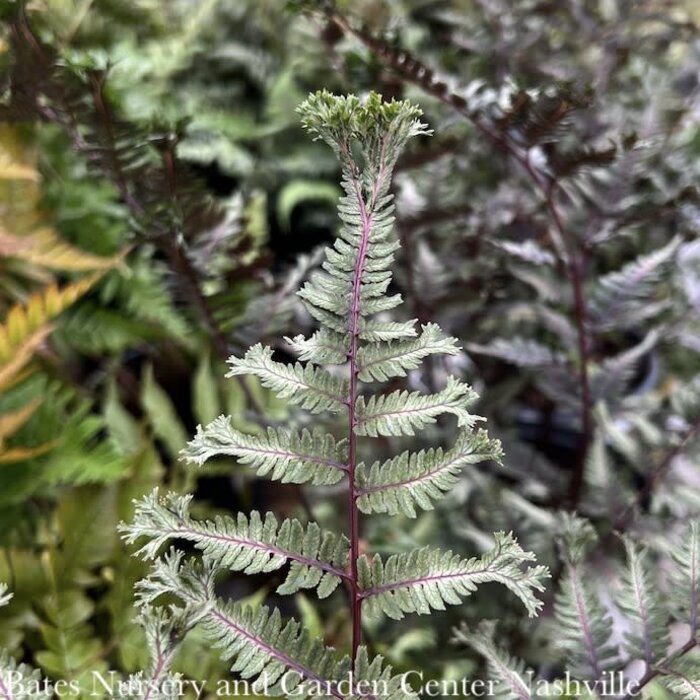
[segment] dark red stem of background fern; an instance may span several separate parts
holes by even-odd
[[[557,182],[538,173],[529,160],[527,153],[523,152],[502,133],[470,112],[466,100],[461,96],[451,93],[445,83],[436,79],[433,71],[406,53],[379,40],[363,30],[353,27],[347,19],[330,6],[325,9],[327,18],[343,31],[356,37],[376,56],[399,73],[403,78],[419,87],[432,96],[451,107],[467,119],[499,149],[511,157],[519,164],[543,197],[556,234],[551,234],[554,249],[558,254],[558,263],[573,289],[579,362],[578,372],[581,401],[581,423],[582,437],[576,461],[573,468],[567,499],[570,509],[575,509],[582,495],[587,458],[593,435],[592,402],[589,377],[590,349],[587,322],[587,308],[583,284],[583,259],[573,247],[556,202]]]

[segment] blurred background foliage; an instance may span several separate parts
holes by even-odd
[[[493,529],[511,530],[556,571],[561,509],[574,509],[593,522],[601,539],[590,560],[606,586],[625,550],[610,533],[629,530],[649,541],[661,571],[669,542],[700,509],[700,192],[700,12],[693,0],[346,0],[282,4],[277,0],[2,0],[0,176],[0,578],[14,589],[15,600],[0,612],[0,644],[56,679],[75,679],[94,670],[134,671],[142,661],[143,641],[132,621],[132,585],[144,572],[115,536],[118,521],[130,518],[131,500],[161,484],[183,493],[196,491],[203,514],[257,508],[342,524],[339,493],[324,501],[314,489],[272,488],[229,460],[194,473],[177,456],[197,425],[229,413],[243,430],[302,420],[251,381],[222,380],[225,359],[254,342],[278,342],[312,327],[293,294],[334,234],[338,175],[332,155],[303,136],[294,108],[314,89],[408,97],[422,106],[435,136],[422,141],[399,163],[396,190],[400,252],[395,279],[410,317],[439,322],[468,352],[407,381],[415,388],[439,385],[447,370],[468,378],[483,396],[479,408],[505,446],[505,468],[485,464],[466,471],[457,494],[419,521],[376,518],[364,535],[371,550],[387,553],[430,542],[471,554],[484,548]],[[558,664],[549,644],[552,600],[539,621],[525,621],[513,602],[492,591],[410,630],[395,622],[368,629],[370,645],[402,670],[421,662],[436,679],[475,675],[480,661],[464,649],[444,647],[454,621],[497,617],[510,651],[541,668]],[[349,623],[341,605],[319,610],[298,595],[292,609],[315,634],[342,647]],[[195,679],[225,677],[225,668],[194,636],[182,652],[178,668]],[[226,592],[260,605],[275,588],[275,580],[231,578]],[[449,439],[455,427],[445,422],[428,435],[436,443]],[[372,460],[395,453],[389,439]]]

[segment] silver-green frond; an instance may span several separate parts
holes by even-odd
[[[471,414],[466,410],[477,398],[476,392],[468,385],[450,376],[444,389],[434,394],[423,394],[419,392],[397,391],[384,395],[358,398],[356,407],[357,421],[355,432],[359,435],[375,437],[380,435],[387,436],[415,435],[415,431],[435,422],[438,416],[447,413],[457,416],[459,427],[471,427],[482,418]]]
[[[522,601],[531,617],[536,615],[543,603],[535,597],[535,591],[544,591],[543,580],[550,575],[545,566],[529,566],[535,559],[535,555],[522,549],[511,533],[495,532],[495,548],[481,556],[465,559],[451,552],[427,547],[389,557],[385,563],[378,554],[371,559],[362,556],[358,561],[358,573],[365,608],[369,614],[383,613],[394,619],[402,619],[406,613],[428,614],[433,610],[444,610],[447,605],[456,605],[476,590],[479,584],[490,582],[502,583]]]
[[[0,583],[0,607],[7,605],[10,601],[12,597],[12,593],[8,591],[8,587],[5,583]]]
[[[361,318],[359,329],[359,337],[368,342],[376,343],[416,337],[417,333],[415,326],[417,322],[415,319],[410,321],[400,322],[387,321],[376,319],[365,320]]]
[[[230,417],[220,416],[204,428],[198,426],[196,435],[182,452],[183,458],[200,466],[210,458],[223,455],[234,456],[242,463],[256,470],[256,474],[286,483],[311,483],[315,485],[330,485],[340,482],[346,471],[347,449],[345,440],[337,442],[334,437],[317,429],[298,432],[287,428],[269,428],[262,435],[252,435],[241,432],[234,428]]]
[[[356,473],[356,485],[359,496],[357,503],[359,509],[365,513],[387,513],[393,515],[402,513],[410,517],[416,517],[416,507],[430,511],[433,507],[433,502],[443,497],[459,481],[459,475],[465,466],[488,460],[500,461],[502,454],[500,441],[490,438],[485,430],[462,432],[453,447],[447,451],[442,448],[423,450],[416,453],[407,451],[382,463],[378,461],[369,467],[362,463],[358,465]]]
[[[663,279],[664,274],[671,268],[671,263],[682,241],[679,237],[675,237],[665,246],[649,254],[643,255],[625,265],[622,269],[606,274],[599,279],[592,295],[592,311],[599,326],[606,330],[613,328],[628,328],[652,317],[666,306],[666,302],[653,301],[655,288]]]
[[[17,663],[6,650],[0,648],[0,700],[48,700],[53,697],[53,693],[44,684],[43,679],[39,671],[23,663]]]
[[[322,598],[331,594],[344,576],[349,547],[346,538],[324,531],[315,522],[304,526],[297,519],[285,519],[280,523],[271,512],[262,517],[256,510],[248,516],[239,513],[237,518],[218,516],[213,520],[195,520],[190,516],[189,508],[192,497],[171,493],[160,499],[157,489],[136,503],[135,515],[131,524],[121,524],[120,529],[127,543],[133,543],[145,537],[147,541],[136,554],[148,559],[156,557],[163,546],[174,539],[191,541],[215,567],[244,572],[249,575],[274,571],[289,563],[290,569],[285,581],[278,589],[278,593],[291,594],[303,589],[318,589],[318,595]]]
[[[263,386],[274,391],[279,397],[314,413],[325,411],[338,412],[345,408],[348,385],[346,380],[331,375],[321,368],[310,365],[303,366],[299,363],[288,365],[274,361],[272,349],[259,343],[250,348],[243,358],[230,357],[229,361],[230,369],[226,376],[231,377],[239,375],[253,375],[259,378]]]
[[[185,609],[173,607],[152,607],[147,605],[140,609],[136,622],[144,629],[149,656],[148,669],[132,675],[127,679],[113,685],[113,696],[119,700],[175,700],[181,696],[177,683],[181,678],[180,674],[171,672],[172,664],[184,638],[194,625],[194,621],[189,619]]]
[[[386,295],[391,279],[390,265],[398,245],[393,238],[393,197],[389,190],[393,171],[398,155],[409,139],[428,132],[419,119],[421,111],[407,102],[386,102],[373,92],[363,102],[354,96],[335,96],[325,90],[311,95],[299,108],[303,126],[316,137],[325,140],[336,153],[342,165],[342,186],[344,193],[337,207],[342,225],[332,247],[327,250],[322,269],[314,273],[299,293],[307,310],[323,327],[340,337],[342,344],[332,343],[333,351],[325,350],[322,356],[314,349],[308,359],[315,361],[331,352],[332,359],[338,360],[349,351],[349,340],[346,336],[351,318],[356,317],[360,320],[360,337],[371,342],[379,342],[394,338],[415,336],[415,330],[404,324],[389,324],[366,317],[392,309],[402,302],[400,295]],[[358,286],[356,286],[356,261],[362,259]],[[300,347],[305,344],[295,339]]]
[[[520,367],[532,368],[564,365],[566,359],[564,354],[554,352],[547,346],[533,340],[516,336],[511,338],[496,338],[485,344],[468,344],[467,349],[471,352],[486,355]]]
[[[408,371],[418,368],[425,357],[435,354],[448,354],[453,355],[461,353],[456,340],[457,339],[445,336],[439,326],[433,322],[422,326],[421,336],[414,340],[389,342],[381,345],[371,345],[361,348],[358,353],[359,378],[363,381],[385,381],[392,377],[405,377]]]
[[[611,641],[613,621],[586,571],[585,558],[597,540],[597,534],[588,520],[574,514],[564,512],[560,514],[560,550],[565,569],[560,586],[555,598],[556,644],[566,656],[572,675],[577,678],[597,680],[615,663],[617,652]]]
[[[660,678],[663,684],[674,696],[684,700],[700,700],[700,664],[696,658],[685,657],[664,665]]]
[[[308,339],[301,335],[285,339],[298,356],[301,361],[307,361],[316,364],[333,364],[338,365],[346,363],[348,359],[349,338],[347,334],[340,334],[325,328],[317,331]]]
[[[612,619],[603,605],[590,579],[578,564],[568,562],[555,602],[555,616],[557,621],[556,638],[557,645],[565,653],[572,675],[576,678],[598,680],[616,662],[617,652],[611,642],[612,628]]]
[[[695,520],[690,523],[681,543],[672,549],[673,558],[676,565],[672,575],[673,584],[671,588],[670,602],[677,618],[689,624],[691,636],[695,637],[698,631],[700,623],[700,521]]]
[[[621,591],[617,602],[622,611],[627,614],[631,627],[624,635],[625,649],[631,658],[644,660],[649,667],[665,653],[670,641],[667,628],[668,611],[662,601],[647,561],[648,553],[626,537],[623,540],[627,556],[627,566]]]
[[[413,692],[407,692],[405,682],[398,676],[394,676],[390,667],[384,665],[381,656],[370,661],[365,648],[359,648],[354,670],[349,655],[338,659],[334,649],[324,645],[321,639],[314,637],[295,620],[284,621],[278,609],[271,611],[265,606],[255,610],[236,603],[216,602],[202,622],[202,629],[224,660],[231,662],[231,671],[253,681],[253,689],[273,697],[283,695],[292,698],[336,698],[340,700],[409,700],[418,698]],[[347,693],[348,682],[352,692]]]
[[[348,655],[338,659],[333,648],[326,647],[321,639],[315,638],[295,620],[284,621],[278,610],[270,611],[266,606],[254,609],[239,602],[223,602],[215,597],[213,587],[214,568],[184,560],[181,552],[172,552],[156,561],[150,576],[138,585],[141,603],[148,604],[165,594],[177,597],[189,608],[197,611],[196,619],[205,636],[223,659],[231,664],[231,670],[253,683],[253,689],[273,697],[281,695],[303,699],[309,697],[328,697],[340,700],[367,698],[397,700],[412,700],[418,697],[413,692],[405,692],[405,685],[378,656],[370,662],[365,649],[359,650],[354,667]],[[359,681],[378,682],[381,693],[360,693]],[[340,681],[350,685],[352,693],[340,693]]]
[[[495,696],[504,700],[530,700],[532,696],[531,689],[531,679],[534,674],[523,661],[513,656],[499,646],[495,640],[496,624],[492,621],[482,621],[475,630],[471,630],[464,624],[454,630],[453,641],[458,644],[464,644],[470,647],[486,660],[490,678],[495,684]]]

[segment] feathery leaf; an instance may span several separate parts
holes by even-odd
[[[251,374],[257,376],[265,387],[273,390],[279,396],[314,413],[325,411],[340,412],[345,406],[345,398],[348,394],[347,381],[332,376],[323,369],[309,365],[305,367],[298,363],[294,365],[286,365],[272,360],[273,350],[260,344],[256,344],[248,350],[243,358],[230,357],[229,362],[231,368],[226,377]]]
[[[500,441],[490,438],[485,430],[462,432],[453,447],[446,451],[441,448],[433,448],[416,453],[406,452],[382,463],[377,461],[369,467],[362,463],[358,465],[356,473],[356,484],[359,495],[358,506],[361,511],[367,513],[387,513],[393,515],[403,513],[409,517],[416,517],[416,506],[428,511],[433,508],[433,501],[443,497],[458,481],[460,472],[465,466],[488,460],[500,461],[502,453]]]
[[[432,322],[422,326],[422,333],[416,340],[406,341],[390,342],[384,345],[370,345],[359,349],[358,356],[359,378],[363,381],[385,381],[391,377],[406,376],[407,372],[420,366],[421,361],[427,356],[440,353],[454,355],[459,354],[460,350],[456,345],[457,339],[445,336],[438,325]]]
[[[141,600],[145,605],[164,594],[173,594],[198,611],[198,620],[205,635],[225,660],[232,661],[231,671],[253,682],[253,690],[273,696],[286,695],[302,699],[311,697],[332,697],[342,700],[359,700],[365,698],[388,700],[415,700],[415,694],[406,691],[401,677],[394,676],[379,656],[370,661],[364,648],[359,649],[354,666],[348,656],[337,659],[333,649],[325,646],[321,639],[314,638],[295,620],[284,621],[278,610],[271,611],[266,607],[253,609],[240,603],[224,603],[216,599],[213,592],[213,578],[215,571],[208,565],[201,567],[184,560],[181,552],[173,552],[157,561],[150,576],[140,584]],[[363,682],[365,692],[361,692],[360,681],[375,682],[382,693],[373,694]],[[341,680],[350,689],[350,693],[342,692]]]
[[[256,470],[257,476],[264,476],[287,483],[311,483],[315,485],[331,485],[341,481],[346,470],[347,449],[345,441],[336,442],[334,438],[318,429],[311,431],[305,429],[298,433],[286,428],[269,428],[263,435],[251,435],[240,432],[233,427],[229,417],[220,416],[204,428],[199,425],[195,437],[181,453],[185,459],[201,466],[210,458],[221,455],[236,456],[240,462]]]
[[[616,651],[611,643],[612,620],[602,603],[590,579],[585,573],[583,562],[587,553],[598,538],[589,522],[580,517],[564,514],[562,545],[562,555],[565,561],[565,572],[555,599],[555,615],[557,622],[557,644],[565,653],[573,675],[580,678],[598,680],[616,659]]]
[[[6,584],[0,583],[0,607],[6,606],[12,598],[12,593],[8,592],[8,588]]]
[[[489,676],[496,682],[495,695],[506,700],[529,700],[532,696],[530,686],[527,680],[532,674],[523,661],[512,656],[497,645],[495,641],[496,624],[492,621],[482,621],[475,631],[470,631],[464,624],[454,630],[453,640],[457,643],[466,644],[487,660]]]
[[[477,395],[471,387],[450,376],[445,389],[434,394],[422,394],[418,392],[397,391],[387,395],[373,396],[366,400],[362,395],[358,399],[356,408],[357,418],[356,434],[374,437],[381,435],[386,436],[415,435],[415,431],[435,422],[437,416],[447,413],[457,416],[459,427],[471,427],[483,417],[471,415],[466,409],[477,399]]]
[[[696,637],[700,623],[700,521],[694,520],[689,525],[681,544],[672,549],[672,554],[676,567],[672,575],[673,583],[671,590],[671,603],[675,613],[690,626],[691,636]]]
[[[647,554],[628,538],[623,538],[628,564],[622,590],[617,601],[620,607],[632,621],[632,629],[625,634],[625,648],[632,658],[644,660],[649,667],[662,657],[670,641],[666,627],[667,612],[661,603],[660,596],[652,579],[646,559]]]
[[[444,610],[446,604],[454,605],[475,591],[480,583],[499,582],[519,597],[531,616],[535,616],[542,605],[533,592],[545,590],[541,581],[549,575],[545,566],[528,566],[535,558],[533,553],[523,551],[511,533],[495,533],[495,548],[481,556],[464,559],[450,551],[443,551],[427,547],[391,556],[384,563],[378,554],[370,560],[364,556],[359,559],[359,577],[365,607],[370,614],[384,613],[393,619],[402,619],[405,613],[429,614],[432,609]]]
[[[149,540],[136,553],[148,560],[156,557],[161,547],[171,540],[180,539],[192,541],[216,567],[252,574],[274,571],[291,561],[291,569],[284,584],[277,591],[289,595],[302,589],[317,588],[320,598],[332,594],[343,576],[348,552],[347,539],[321,530],[314,522],[305,527],[296,519],[279,522],[271,512],[263,518],[255,510],[247,517],[240,513],[236,519],[219,515],[213,520],[197,521],[191,518],[189,508],[192,497],[171,493],[160,499],[157,489],[139,501],[135,501],[136,507],[133,523],[121,524],[119,528],[128,544],[145,537]]]

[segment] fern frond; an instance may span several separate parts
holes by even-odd
[[[40,398],[36,398],[20,408],[11,412],[0,414],[0,451],[2,447],[4,441],[20,429],[32,417],[42,401]]]
[[[0,328],[0,385],[2,385],[18,372],[31,358],[35,350],[51,330],[49,322],[87,292],[101,276],[100,272],[60,288],[53,284],[31,296],[24,304],[18,304],[11,308]]]
[[[422,326],[422,333],[415,341],[390,342],[384,345],[371,345],[360,348],[358,355],[359,378],[363,381],[385,381],[392,377],[404,377],[409,370],[413,370],[420,366],[422,360],[429,355],[440,353],[454,355],[459,354],[460,350],[456,345],[457,339],[445,336],[438,325],[432,322]]]
[[[610,641],[612,632],[612,620],[599,599],[590,581],[578,566],[569,564],[556,598],[555,611],[558,627],[558,644],[565,653],[573,674],[581,678],[598,680],[606,670],[610,668],[616,657],[616,652]]]
[[[399,326],[373,328],[367,317],[393,308],[401,303],[401,295],[386,296],[391,279],[389,268],[398,245],[391,237],[393,225],[392,195],[389,191],[391,175],[400,151],[410,138],[427,132],[425,127],[418,119],[420,110],[406,102],[383,102],[377,93],[371,93],[362,104],[356,96],[338,97],[322,90],[310,96],[299,108],[303,126],[313,135],[326,141],[339,157],[343,171],[342,184],[344,195],[337,206],[342,225],[332,248],[328,249],[321,271],[314,273],[299,293],[308,312],[325,327],[342,336],[350,331],[350,323],[359,324],[360,337],[366,340],[386,340],[386,333],[401,337],[406,336],[406,329]],[[351,142],[355,139],[362,155],[363,165],[362,171],[355,162]]]
[[[523,661],[514,657],[497,645],[495,639],[496,623],[492,621],[482,621],[475,631],[470,631],[465,624],[454,630],[453,642],[467,645],[486,660],[490,677],[496,682],[495,695],[506,700],[530,700],[532,696],[529,680],[534,674]]]
[[[304,367],[299,363],[292,365],[286,365],[272,360],[273,350],[257,343],[248,350],[243,358],[230,357],[229,362],[231,368],[226,377],[251,374],[257,376],[265,387],[274,391],[278,396],[314,413],[326,411],[338,412],[345,408],[348,391],[347,381],[333,376],[321,368],[308,365]]]
[[[685,658],[676,660],[670,664],[663,666],[660,678],[662,683],[675,697],[679,697],[682,700],[700,700],[700,665],[697,661],[697,659]]]
[[[671,589],[671,603],[675,613],[681,619],[689,624],[691,636],[695,638],[700,624],[700,521],[694,520],[690,524],[681,544],[672,549],[672,555],[676,566],[672,574],[673,585]]]
[[[356,434],[376,437],[380,435],[385,436],[415,435],[415,430],[436,422],[436,417],[449,412],[457,417],[459,426],[470,428],[478,421],[484,418],[470,414],[467,409],[478,397],[471,387],[450,376],[445,389],[434,394],[423,394],[419,392],[397,391],[387,395],[373,396],[366,400],[363,396],[359,396],[356,407],[357,419]]]
[[[405,613],[429,614],[433,609],[444,610],[446,604],[455,605],[474,592],[481,583],[500,582],[520,598],[531,616],[535,616],[542,605],[533,592],[545,590],[541,581],[549,575],[547,568],[542,566],[527,566],[535,559],[535,555],[522,549],[511,533],[495,532],[495,548],[480,557],[464,559],[450,551],[443,551],[427,547],[389,557],[385,563],[378,554],[370,560],[362,556],[358,562],[358,573],[365,607],[371,615],[383,613],[394,619],[402,619]]]
[[[623,588],[618,599],[618,604],[632,622],[632,629],[625,633],[625,648],[632,658],[644,660],[649,668],[662,657],[670,641],[666,625],[668,615],[654,584],[646,560],[646,554],[626,536],[623,540],[626,550],[628,565],[623,583]]]
[[[210,458],[221,455],[230,455],[256,470],[257,475],[288,483],[311,483],[315,485],[331,485],[339,482],[345,473],[347,454],[346,441],[337,442],[332,436],[317,429],[297,432],[284,428],[268,428],[265,434],[251,435],[240,432],[234,428],[229,417],[221,416],[204,428],[198,425],[197,434],[182,452],[185,459],[200,466]]]
[[[112,268],[123,259],[123,253],[112,257],[104,257],[91,254],[77,248],[63,240],[50,228],[41,228],[28,236],[14,239],[21,245],[14,256],[30,263],[54,270],[81,272],[100,270],[106,270]]]
[[[506,240],[502,241],[495,240],[490,243],[512,256],[535,265],[544,265],[553,266],[556,262],[555,256],[548,250],[542,247],[533,240],[529,239],[522,242]]]
[[[638,343],[630,349],[606,359],[595,368],[591,378],[591,395],[596,402],[601,401],[608,403],[623,394],[630,384],[640,363],[645,356],[660,340],[659,334],[652,330]]]
[[[179,695],[177,681],[181,678],[180,674],[171,671],[173,661],[185,636],[194,626],[197,620],[197,616],[189,617],[187,608],[179,610],[173,606],[168,608],[145,605],[140,610],[136,620],[144,631],[149,654],[149,664],[146,671],[131,675],[127,681],[118,684],[115,689],[115,696],[120,700],[143,700],[147,694],[149,700],[175,700]]]
[[[328,329],[321,329],[307,339],[301,335],[285,339],[298,355],[300,360],[312,362],[316,364],[343,364],[348,360],[349,336],[340,334]]]
[[[416,319],[404,322],[395,322],[373,319],[369,320],[361,319],[359,326],[359,337],[368,342],[377,343],[416,337],[417,333],[415,327]]]
[[[205,635],[226,661],[232,661],[231,671],[253,682],[253,690],[272,696],[293,694],[297,698],[318,697],[334,697],[340,700],[359,700],[363,698],[398,700],[414,700],[417,696],[408,690],[400,677],[393,676],[390,667],[384,665],[380,656],[370,662],[365,649],[361,647],[353,665],[349,656],[337,659],[333,649],[325,646],[320,638],[315,638],[295,620],[283,621],[279,611],[261,607],[254,610],[241,603],[221,602],[213,595],[213,569],[208,565],[201,567],[183,561],[182,552],[172,552],[157,561],[150,576],[139,584],[142,604],[147,604],[164,594],[173,594],[190,606],[197,606],[198,620]],[[371,689],[361,692],[360,681],[376,682],[381,692],[375,695]],[[341,680],[347,687],[341,692]]]
[[[550,348],[536,341],[515,336],[509,339],[497,338],[486,344],[468,344],[467,349],[471,352],[486,355],[520,367],[544,367],[563,364],[566,358],[560,353],[553,352]]]
[[[322,530],[313,522],[305,527],[296,519],[279,522],[271,512],[263,518],[255,510],[247,517],[240,513],[236,519],[218,516],[213,520],[196,521],[190,516],[189,508],[192,497],[171,493],[160,499],[157,489],[139,501],[135,501],[135,514],[132,524],[120,524],[120,529],[126,542],[132,544],[144,537],[149,539],[136,553],[147,559],[155,558],[162,546],[174,539],[190,540],[218,567],[250,574],[265,573],[276,570],[291,561],[291,568],[285,582],[278,589],[278,593],[291,594],[300,590],[318,588],[319,597],[326,597],[332,593],[345,575],[348,547],[347,539]]]
[[[422,450],[417,453],[406,452],[382,463],[378,461],[369,467],[362,463],[358,465],[356,473],[356,487],[359,494],[358,507],[364,513],[387,513],[393,515],[402,513],[412,518],[416,516],[416,506],[426,510],[433,509],[433,501],[443,497],[458,481],[461,470],[467,465],[489,460],[500,461],[502,454],[500,441],[490,438],[485,430],[462,432],[454,446],[446,451],[441,448]]]
[[[583,565],[585,556],[597,539],[595,531],[588,521],[575,515],[563,513],[562,556],[565,562],[565,572],[555,599],[554,611],[557,622],[557,644],[565,654],[573,675],[580,678],[598,680],[613,663],[617,654],[611,643],[612,619],[603,605]]]
[[[675,237],[665,246],[647,255],[640,256],[617,271],[608,274],[598,279],[596,288],[593,293],[592,311],[600,328],[604,329],[627,328],[638,325],[642,321],[657,313],[662,307],[653,303],[654,289],[662,280],[681,243],[681,238]]]
[[[8,592],[8,588],[7,584],[0,583],[0,607],[7,606],[12,598],[12,593]]]
[[[0,648],[0,700],[49,700],[54,697],[54,693],[45,686],[40,672],[23,663],[17,663],[6,650]]]
[[[315,638],[295,620],[284,622],[278,610],[270,612],[266,606],[255,611],[235,603],[223,603],[213,607],[201,624],[205,634],[226,660],[233,661],[231,671],[247,679],[255,679],[252,690],[274,696],[282,694],[302,699],[316,697],[332,697],[341,700],[359,700],[369,698],[373,700],[408,700],[418,698],[415,694],[407,691],[402,677],[392,676],[391,667],[384,667],[380,656],[370,661],[364,646],[359,649],[353,672],[350,657],[346,656],[337,662],[333,649],[325,646],[321,639]],[[381,691],[374,693],[371,687],[378,687]]]

